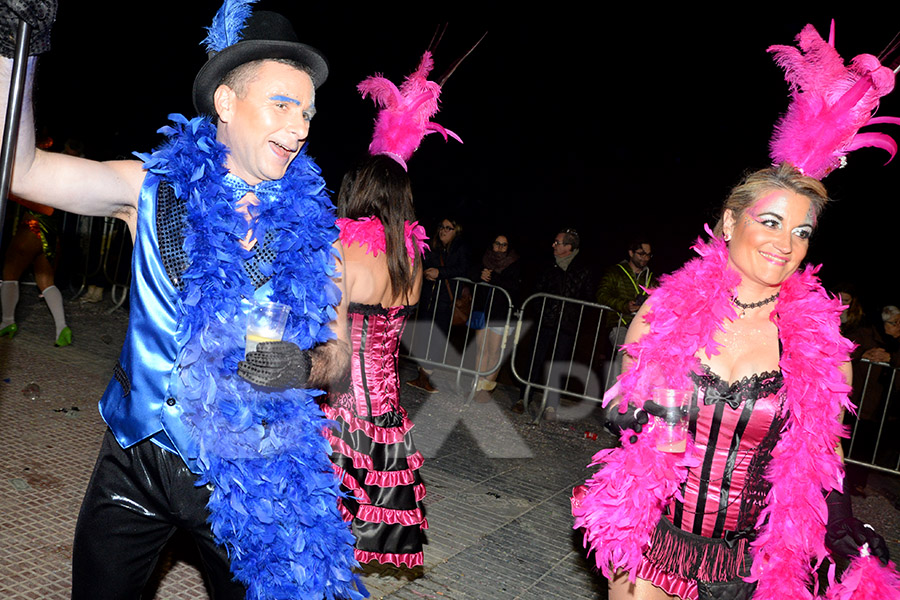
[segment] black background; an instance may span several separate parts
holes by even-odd
[[[900,29],[900,20],[843,3],[841,10],[791,8],[754,4],[708,15],[685,5],[653,13],[644,3],[613,9],[562,2],[541,4],[538,11],[499,3],[314,3],[262,0],[257,7],[283,12],[292,19],[302,40],[324,51],[331,64],[331,77],[319,91],[308,149],[322,167],[330,188],[337,189],[343,172],[366,151],[375,111],[371,102],[360,98],[354,86],[366,76],[380,71],[397,83],[414,68],[440,22],[450,25],[435,54],[437,75],[488,30],[488,36],[445,85],[437,122],[461,135],[464,145],[429,135],[409,165],[419,217],[430,228],[447,213],[463,219],[474,254],[481,254],[489,236],[504,230],[530,261],[550,256],[550,243],[558,229],[575,226],[581,234],[583,249],[600,269],[624,257],[623,245],[638,232],[653,239],[655,272],[672,271],[690,256],[689,246],[716,217],[722,199],[745,171],[767,166],[767,143],[775,120],[787,106],[788,89],[781,71],[765,51],[770,44],[791,44],[805,23],[812,23],[826,38],[831,17],[837,20],[836,47],[846,61],[862,52],[880,53]],[[36,95],[38,126],[60,143],[70,136],[83,140],[89,158],[112,159],[151,149],[161,141],[155,132],[173,111],[193,116],[190,94],[193,77],[206,58],[200,43],[220,3],[197,0],[137,2],[62,2],[50,52],[42,60]],[[825,265],[821,273],[827,285],[850,280],[859,286],[868,314],[876,316],[883,304],[900,304],[897,234],[900,159],[884,168],[887,153],[867,148],[850,155],[849,166],[824,180],[835,202],[825,211],[807,259]],[[900,93],[884,99],[879,114],[900,116]],[[885,125],[877,129],[900,137],[900,127]]]

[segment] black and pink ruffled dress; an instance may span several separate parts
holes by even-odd
[[[407,321],[415,307],[405,306],[388,307],[350,302],[348,310],[352,356],[350,372],[328,397],[323,409],[327,417],[337,423],[338,429],[326,429],[326,436],[332,447],[332,463],[348,496],[341,500],[341,513],[350,524],[356,538],[355,557],[362,563],[373,561],[411,566],[423,565],[424,530],[427,526],[422,503],[426,490],[418,471],[424,461],[421,453],[417,451],[410,432],[413,426],[399,400],[400,383],[398,369],[400,340]],[[370,243],[367,252],[383,251],[384,235],[381,228],[380,247],[377,237],[381,224],[376,220],[353,221],[342,219],[337,222],[345,245],[353,242]],[[407,250],[418,251],[410,242],[424,243],[424,229],[407,223]]]

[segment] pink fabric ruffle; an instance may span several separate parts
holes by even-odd
[[[368,471],[364,482],[367,485],[376,485],[380,487],[392,487],[400,485],[409,485],[415,482],[415,471],[422,467],[424,459],[419,451],[407,457],[408,468],[394,471],[375,471],[371,457],[353,449],[342,440],[329,432],[325,435],[334,451],[350,458],[355,468]]]
[[[413,423],[406,417],[402,426],[393,428],[379,427],[368,421],[356,417],[350,410],[343,408],[336,408],[324,403],[322,409],[328,419],[338,422],[346,423],[350,432],[361,430],[376,443],[387,444],[401,443],[408,432],[413,428]]]
[[[358,481],[342,468],[332,463],[332,467],[341,483],[350,491],[350,495],[360,503],[371,503],[371,500],[367,493],[360,487]],[[348,511],[349,519],[345,515],[345,520],[349,520],[353,518]],[[340,503],[341,509],[345,510],[342,502]]]
[[[367,245],[366,253],[377,257],[379,252],[386,253],[386,243],[383,223],[374,215],[356,220],[347,218],[338,218],[335,223],[340,230],[340,241],[348,246],[357,242],[360,246]],[[426,241],[428,239],[424,227],[415,222],[405,221],[405,237],[407,254],[412,265],[417,252],[423,255],[428,247]]]
[[[374,485],[380,487],[393,487],[397,486],[410,485],[415,482],[415,471],[421,466],[422,462],[421,454],[418,453],[407,458],[411,468],[397,471],[368,471],[364,483],[367,485]],[[419,466],[414,466],[415,462]]]
[[[669,594],[687,600],[697,600],[698,596],[697,581],[686,579],[674,574],[663,571],[657,568],[650,562],[646,560],[642,560],[635,571],[636,577],[647,581],[660,588]]]
[[[397,524],[406,526],[421,525],[421,529],[428,529],[427,523],[420,509],[410,510],[398,510],[375,506],[368,504],[361,504],[356,515],[357,519],[368,522],[377,523]]]
[[[410,510],[398,510],[379,507],[368,504],[361,504],[357,513],[355,516],[347,510],[343,503],[339,503],[339,509],[344,520],[350,522],[356,519],[367,522],[376,523],[398,524],[405,526],[412,526],[419,525],[421,529],[428,529],[428,522],[424,517],[420,509]]]
[[[366,563],[374,560],[382,564],[391,563],[397,566],[401,566],[405,564],[409,567],[414,567],[423,565],[423,553],[403,554],[380,553],[355,550],[355,557],[358,562],[362,563]]]

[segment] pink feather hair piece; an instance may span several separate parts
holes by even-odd
[[[459,136],[430,120],[439,110],[440,84],[427,78],[433,67],[431,51],[425,51],[417,69],[406,78],[399,88],[380,74],[366,78],[356,87],[363,97],[370,96],[381,109],[376,119],[373,138],[368,150],[371,155],[384,154],[394,159],[406,169],[406,163],[418,147],[425,135],[432,133],[440,133],[446,141],[449,135],[461,143]]]
[[[791,46],[774,45],[769,48],[777,64],[785,70],[785,78],[791,87],[791,105],[777,124],[770,145],[770,155],[775,164],[787,161],[809,176],[820,179],[845,163],[846,153],[864,147],[878,147],[890,152],[889,163],[897,151],[897,144],[889,135],[875,132],[857,133],[860,128],[867,125],[888,123],[900,125],[900,119],[893,117],[871,117],[879,104],[879,99],[893,90],[895,75],[873,55],[863,54],[855,57],[847,67],[834,47],[834,21],[832,21],[829,39],[826,43],[812,25],[807,25],[797,37],[798,49]]]

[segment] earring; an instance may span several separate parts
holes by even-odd
[[[731,234],[726,234],[728,233],[724,234],[724,240],[726,243],[731,241]]]

